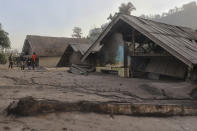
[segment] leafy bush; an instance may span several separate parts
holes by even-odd
[[[0,64],[6,64],[7,62],[7,57],[4,53],[0,53]]]

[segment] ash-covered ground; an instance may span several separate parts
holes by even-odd
[[[17,68],[9,70],[4,66],[0,66],[0,120],[0,131],[65,131],[63,130],[72,131],[122,131],[132,130],[137,131],[150,131],[154,130],[167,131],[197,131],[196,123],[197,117],[173,117],[163,118],[122,116],[98,115],[100,114],[74,112],[70,113],[55,113],[31,117],[24,117],[18,118],[9,116],[6,116],[4,110],[11,102],[27,96],[31,96],[38,99],[56,100],[64,102],[90,101],[97,102],[108,102],[112,101],[119,102],[135,102],[139,103],[144,101],[149,103],[157,101],[159,103],[177,103],[195,101],[191,96],[192,92],[197,86],[196,84],[190,82],[176,81],[161,81],[141,79],[120,78],[116,76],[93,73],[87,76],[78,75],[67,73],[67,71],[63,69],[56,69],[50,70],[42,69],[34,71],[22,71]]]

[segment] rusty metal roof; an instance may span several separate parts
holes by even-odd
[[[170,53],[170,54],[174,56],[189,66],[196,65],[197,65],[197,44],[195,44],[197,40],[197,33],[193,29],[185,27],[180,26],[170,25],[153,21],[141,18],[135,16],[125,15],[118,15],[108,26],[101,34],[91,47],[90,47],[84,55],[82,59],[82,61],[90,54],[92,49],[93,50],[108,33],[117,22],[121,20],[128,24],[135,29],[147,37],[151,40],[156,44],[160,46]]]

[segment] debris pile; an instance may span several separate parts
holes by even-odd
[[[88,73],[95,71],[95,68],[91,66],[87,65],[80,65],[72,64],[72,66],[70,68],[69,72],[74,74],[83,75],[88,75]]]

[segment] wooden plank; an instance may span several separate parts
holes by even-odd
[[[179,78],[184,78],[187,71],[187,70],[186,66],[178,61],[179,60],[168,58],[153,58],[155,59],[151,59],[150,63],[148,65],[145,70],[145,72],[147,72],[159,74],[164,75],[171,76]]]
[[[166,54],[151,54],[139,53],[137,52],[133,55],[133,53],[130,53],[130,56],[135,57],[133,56],[141,57],[168,57],[172,55]]]

